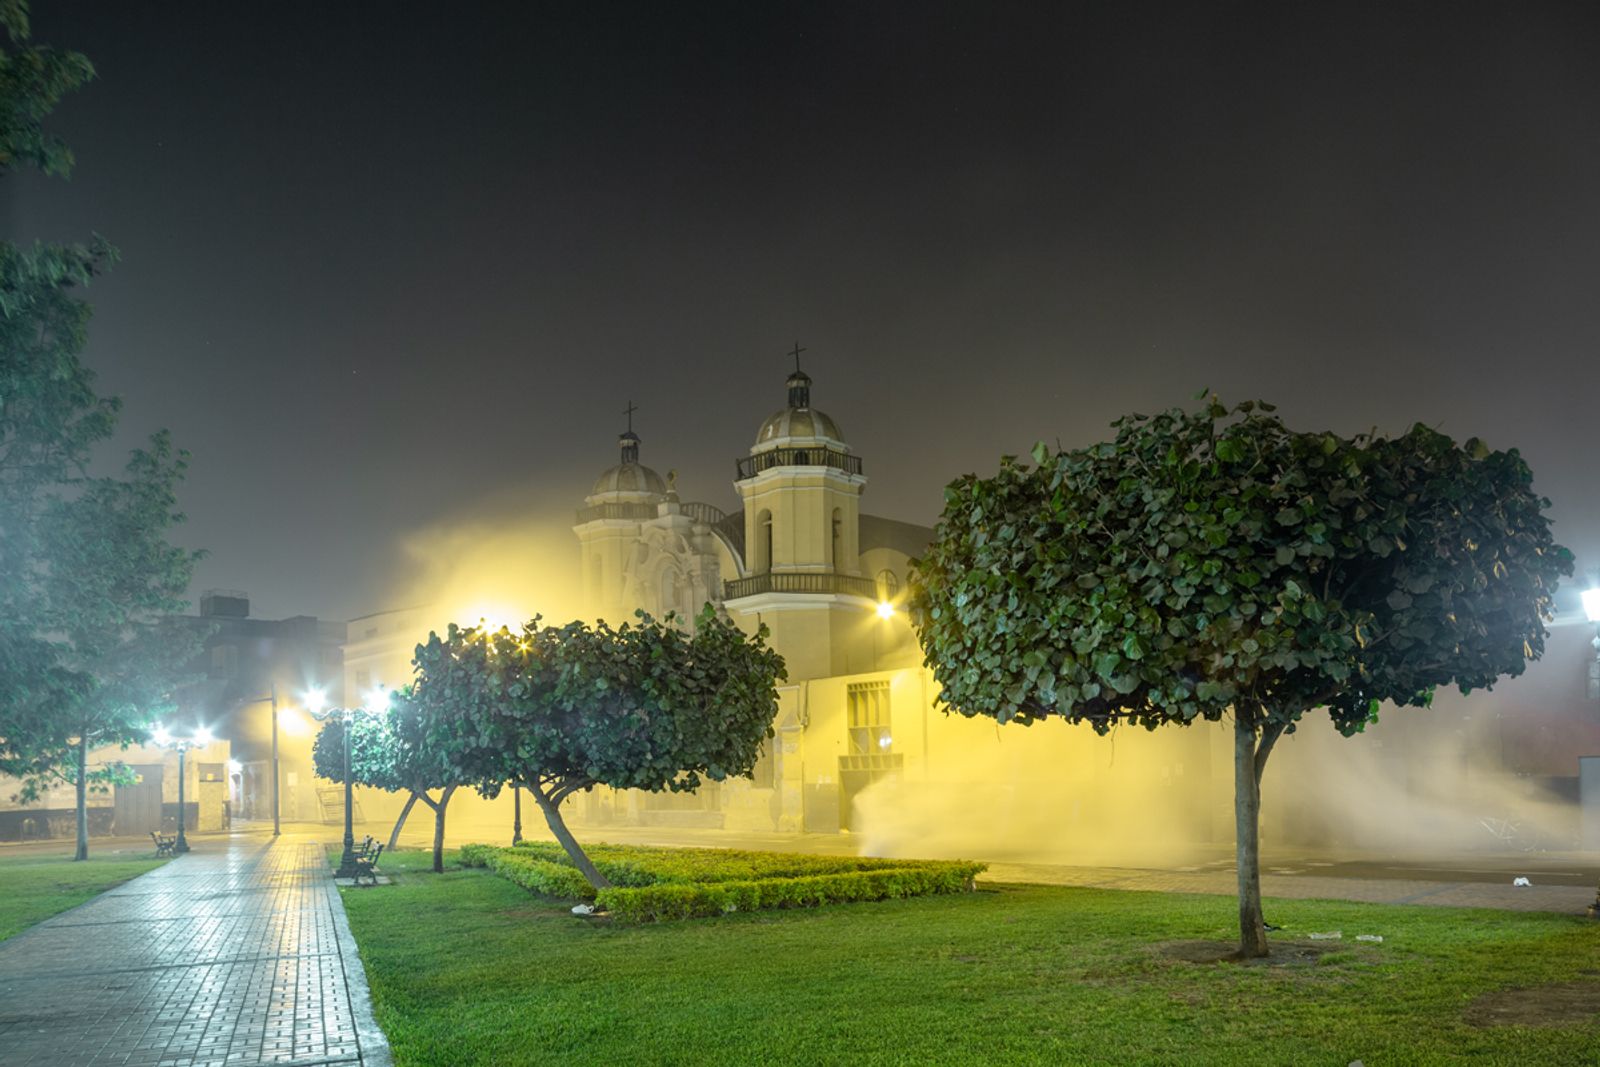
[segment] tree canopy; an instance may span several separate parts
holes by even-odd
[[[1261,769],[1277,737],[1319,706],[1347,736],[1376,720],[1381,702],[1425,706],[1437,686],[1452,684],[1466,692],[1518,673],[1541,653],[1556,580],[1571,571],[1571,554],[1555,544],[1528,466],[1515,451],[1493,451],[1475,439],[1461,446],[1422,424],[1395,438],[1292,431],[1264,404],[1246,402],[1230,410],[1213,398],[1197,411],[1122,418],[1113,441],[1073,451],[1035,447],[1032,466],[1007,456],[992,479],[966,475],[950,484],[934,543],[914,571],[908,607],[947,706],[964,715],[1028,723],[1055,716],[1105,732],[1120,721],[1149,727],[1231,717],[1254,741],[1250,760],[1257,803]],[[1264,950],[1264,935],[1243,948]],[[1251,801],[1242,778],[1235,793]]]
[[[472,741],[434,718],[441,709],[416,699],[412,687],[390,693],[386,710],[359,710],[350,718],[351,782],[389,792],[407,792],[409,797],[391,835],[389,847],[393,848],[399,833],[416,800],[422,800],[435,814],[433,869],[442,873],[446,811],[455,790],[467,782],[456,772],[454,754]],[[340,717],[332,717],[321,728],[313,744],[313,766],[320,777],[343,782],[343,747],[346,724]]]
[[[91,779],[86,757],[90,746],[139,741],[179,681],[179,668],[198,648],[198,637],[162,625],[163,617],[180,609],[197,554],[168,545],[165,535],[181,518],[174,495],[188,459],[161,433],[132,455],[121,478],[90,476],[91,450],[113,433],[119,402],[96,394],[93,375],[81,358],[91,311],[80,290],[115,258],[115,251],[98,236],[86,245],[0,244],[0,771],[23,777],[25,798],[52,777],[73,781],[78,791],[79,859],[87,856],[85,793]],[[73,157],[65,145],[42,128],[59,98],[92,78],[94,69],[84,56],[30,43],[26,3],[0,0],[0,22],[11,47],[0,47],[0,179],[22,165],[66,177]],[[114,767],[98,773],[101,780],[118,777]]]
[[[785,676],[782,658],[765,644],[765,629],[751,637],[709,608],[698,617],[693,635],[641,613],[638,621],[617,628],[573,622],[561,627],[543,626],[537,617],[515,632],[452,627],[416,649],[417,679],[410,698],[432,709],[439,734],[468,739],[446,749],[453,767],[488,797],[509,783],[528,789],[576,864],[597,887],[605,883],[566,828],[558,807],[570,794],[600,785],[621,789],[693,791],[703,780],[750,774],[777,712],[776,682]]]

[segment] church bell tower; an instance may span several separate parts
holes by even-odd
[[[727,583],[724,607],[734,616],[757,616],[773,629],[774,645],[786,656],[793,679],[847,672],[850,634],[876,603],[874,581],[861,575],[859,540],[860,498],[865,482],[861,457],[854,454],[833,419],[811,405],[811,378],[799,368],[799,345],[795,347],[796,370],[787,378],[787,404],[762,422],[748,456],[737,461],[735,486],[744,503],[746,576]]]

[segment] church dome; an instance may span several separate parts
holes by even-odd
[[[842,435],[833,419],[821,410],[785,408],[769,416],[760,427],[755,442],[756,446],[775,442],[800,441],[820,443],[824,440],[837,443],[842,442]]]
[[[846,447],[841,431],[835,421],[825,413],[810,406],[809,393],[811,378],[798,370],[787,381],[789,401],[786,407],[775,412],[764,421],[758,431],[754,445],[755,449],[801,445],[830,444],[842,449]]]
[[[657,472],[639,462],[640,438],[630,430],[620,435],[621,462],[602,473],[595,483],[589,497],[591,502],[609,497],[624,496],[636,501],[643,497],[663,497],[667,491],[666,484]]]
[[[658,473],[651,468],[635,462],[619,464],[608,469],[597,480],[590,495],[613,493],[643,493],[664,495],[666,491],[665,483]]]

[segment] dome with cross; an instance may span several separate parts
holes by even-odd
[[[820,446],[845,451],[849,449],[836,422],[825,413],[812,407],[810,399],[811,378],[799,368],[799,354],[806,349],[797,345],[791,353],[796,359],[795,371],[787,378],[788,401],[785,407],[770,415],[759,428],[752,452],[783,448]]]
[[[638,410],[631,401],[624,413],[628,416],[628,428],[619,438],[620,462],[604,471],[594,484],[588,499],[590,504],[611,503],[658,503],[666,494],[667,488],[660,474],[639,462],[640,437],[631,430],[632,414]]]

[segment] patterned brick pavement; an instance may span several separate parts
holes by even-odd
[[[197,850],[0,944],[0,1065],[187,1067],[203,1065],[388,1065],[388,1046],[371,1019],[365,981],[321,844],[287,835],[275,843],[251,836],[195,842]]]

